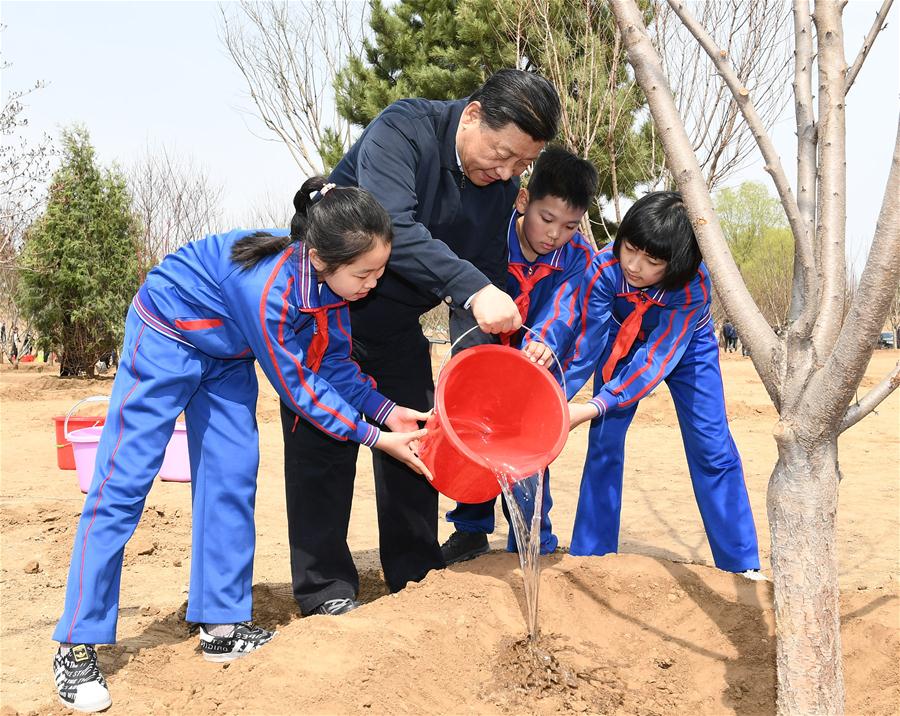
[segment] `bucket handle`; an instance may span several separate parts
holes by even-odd
[[[78,407],[84,403],[93,402],[107,402],[110,400],[110,396],[102,395],[97,395],[85,398],[75,403],[66,414],[64,421],[64,436],[67,441],[70,440],[70,434],[68,431],[68,425],[69,419]],[[96,421],[94,425],[95,426],[103,419],[101,418]]]
[[[476,325],[463,332],[452,344],[449,350],[442,360],[438,372],[438,380],[449,357],[453,355],[453,350],[459,342],[474,330],[480,330],[480,326]],[[567,395],[565,376],[561,363],[556,353],[547,345],[559,370],[560,377],[562,384],[563,396]],[[536,337],[540,340],[540,335],[531,328],[523,324],[521,327]]]

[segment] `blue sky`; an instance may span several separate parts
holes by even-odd
[[[287,206],[302,177],[283,144],[259,138],[265,131],[247,111],[250,106],[241,77],[217,37],[218,4],[211,2],[27,2],[3,0],[0,9],[2,56],[11,66],[2,75],[2,93],[27,87],[39,79],[48,85],[26,99],[31,132],[58,135],[59,128],[79,121],[88,127],[101,162],[129,165],[150,146],[166,145],[204,165],[214,181],[224,186],[223,214],[227,222],[239,223],[257,207],[284,201]],[[848,99],[848,253],[860,262],[874,230],[897,128],[900,55],[900,21],[896,5],[890,13],[888,29],[879,37]],[[848,63],[853,59],[880,3],[873,0],[851,0],[844,12]],[[791,105],[773,133],[789,175],[794,176],[793,114]],[[756,179],[771,184],[758,163],[732,180]]]
[[[3,93],[43,80],[48,86],[28,96],[26,113],[33,132],[43,130],[56,137],[61,127],[77,122],[87,125],[101,161],[129,165],[150,145],[173,147],[182,155],[189,155],[207,168],[213,180],[225,187],[224,215],[234,221],[245,215],[250,208],[266,202],[266,197],[283,198],[286,208],[303,178],[282,143],[260,139],[261,125],[237,108],[249,108],[242,79],[224,50],[217,36],[218,5],[211,2],[3,2],[0,9],[4,26],[2,54],[11,67],[3,73]]]

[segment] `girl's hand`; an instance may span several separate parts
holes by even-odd
[[[384,423],[387,428],[393,432],[398,433],[403,433],[417,431],[419,428],[419,423],[427,420],[433,411],[423,412],[397,405],[390,413]]]
[[[597,405],[590,403],[569,403],[570,431],[582,423],[595,419],[601,414],[600,410]]]
[[[433,477],[425,465],[418,456],[416,452],[419,440],[427,434],[427,429],[421,429],[411,432],[386,432],[382,431],[374,446],[402,462],[416,472],[425,476],[429,481],[433,481]]]
[[[531,341],[522,349],[526,356],[532,361],[542,366],[549,365],[553,355],[551,349],[545,344],[538,341]]]

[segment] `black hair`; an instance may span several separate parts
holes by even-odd
[[[536,73],[513,69],[503,69],[494,74],[468,99],[481,103],[481,119],[491,130],[498,130],[512,123],[535,140],[547,142],[553,139],[557,132],[561,111],[560,101],[556,90],[550,82]]]
[[[680,288],[692,279],[699,267],[702,257],[696,238],[681,195],[676,192],[662,191],[648,194],[634,203],[626,213],[618,229],[613,246],[613,252],[616,258],[620,258],[620,246],[623,241],[657,259],[667,261],[667,267],[659,287],[669,290]]]
[[[392,223],[386,211],[368,191],[355,187],[332,187],[323,194],[327,181],[324,177],[316,176],[306,180],[294,197],[295,213],[291,221],[290,236],[276,237],[261,231],[240,239],[232,247],[231,260],[245,268],[251,268],[266,256],[282,251],[292,243],[301,241],[311,248],[315,248],[319,258],[326,266],[321,275],[327,275],[375,247],[378,240],[389,245],[392,241]]]
[[[574,209],[587,210],[597,193],[599,180],[597,171],[592,163],[575,155],[564,148],[556,146],[549,146],[539,155],[534,165],[527,187],[530,201],[550,196],[558,197]]]

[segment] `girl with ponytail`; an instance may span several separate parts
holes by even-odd
[[[58,692],[64,704],[82,711],[102,710],[112,702],[98,666],[94,644],[115,642],[119,586],[124,546],[133,533],[179,415],[185,414],[192,474],[193,518],[192,561],[187,621],[200,623],[200,646],[206,660],[229,661],[265,645],[275,634],[251,624],[251,586],[255,536],[254,505],[259,454],[256,419],[257,383],[255,361],[294,414],[339,441],[353,441],[380,449],[425,475],[428,471],[415,453],[426,414],[397,405],[380,394],[351,358],[348,302],[366,297],[380,279],[391,252],[392,230],[388,215],[367,191],[353,187],[337,187],[316,176],[306,181],[294,198],[295,213],[289,230],[239,231],[209,236],[168,255],[148,276],[129,309],[123,350],[98,451],[94,474],[78,528],[69,575],[64,612],[53,637],[61,644],[53,663]]]

